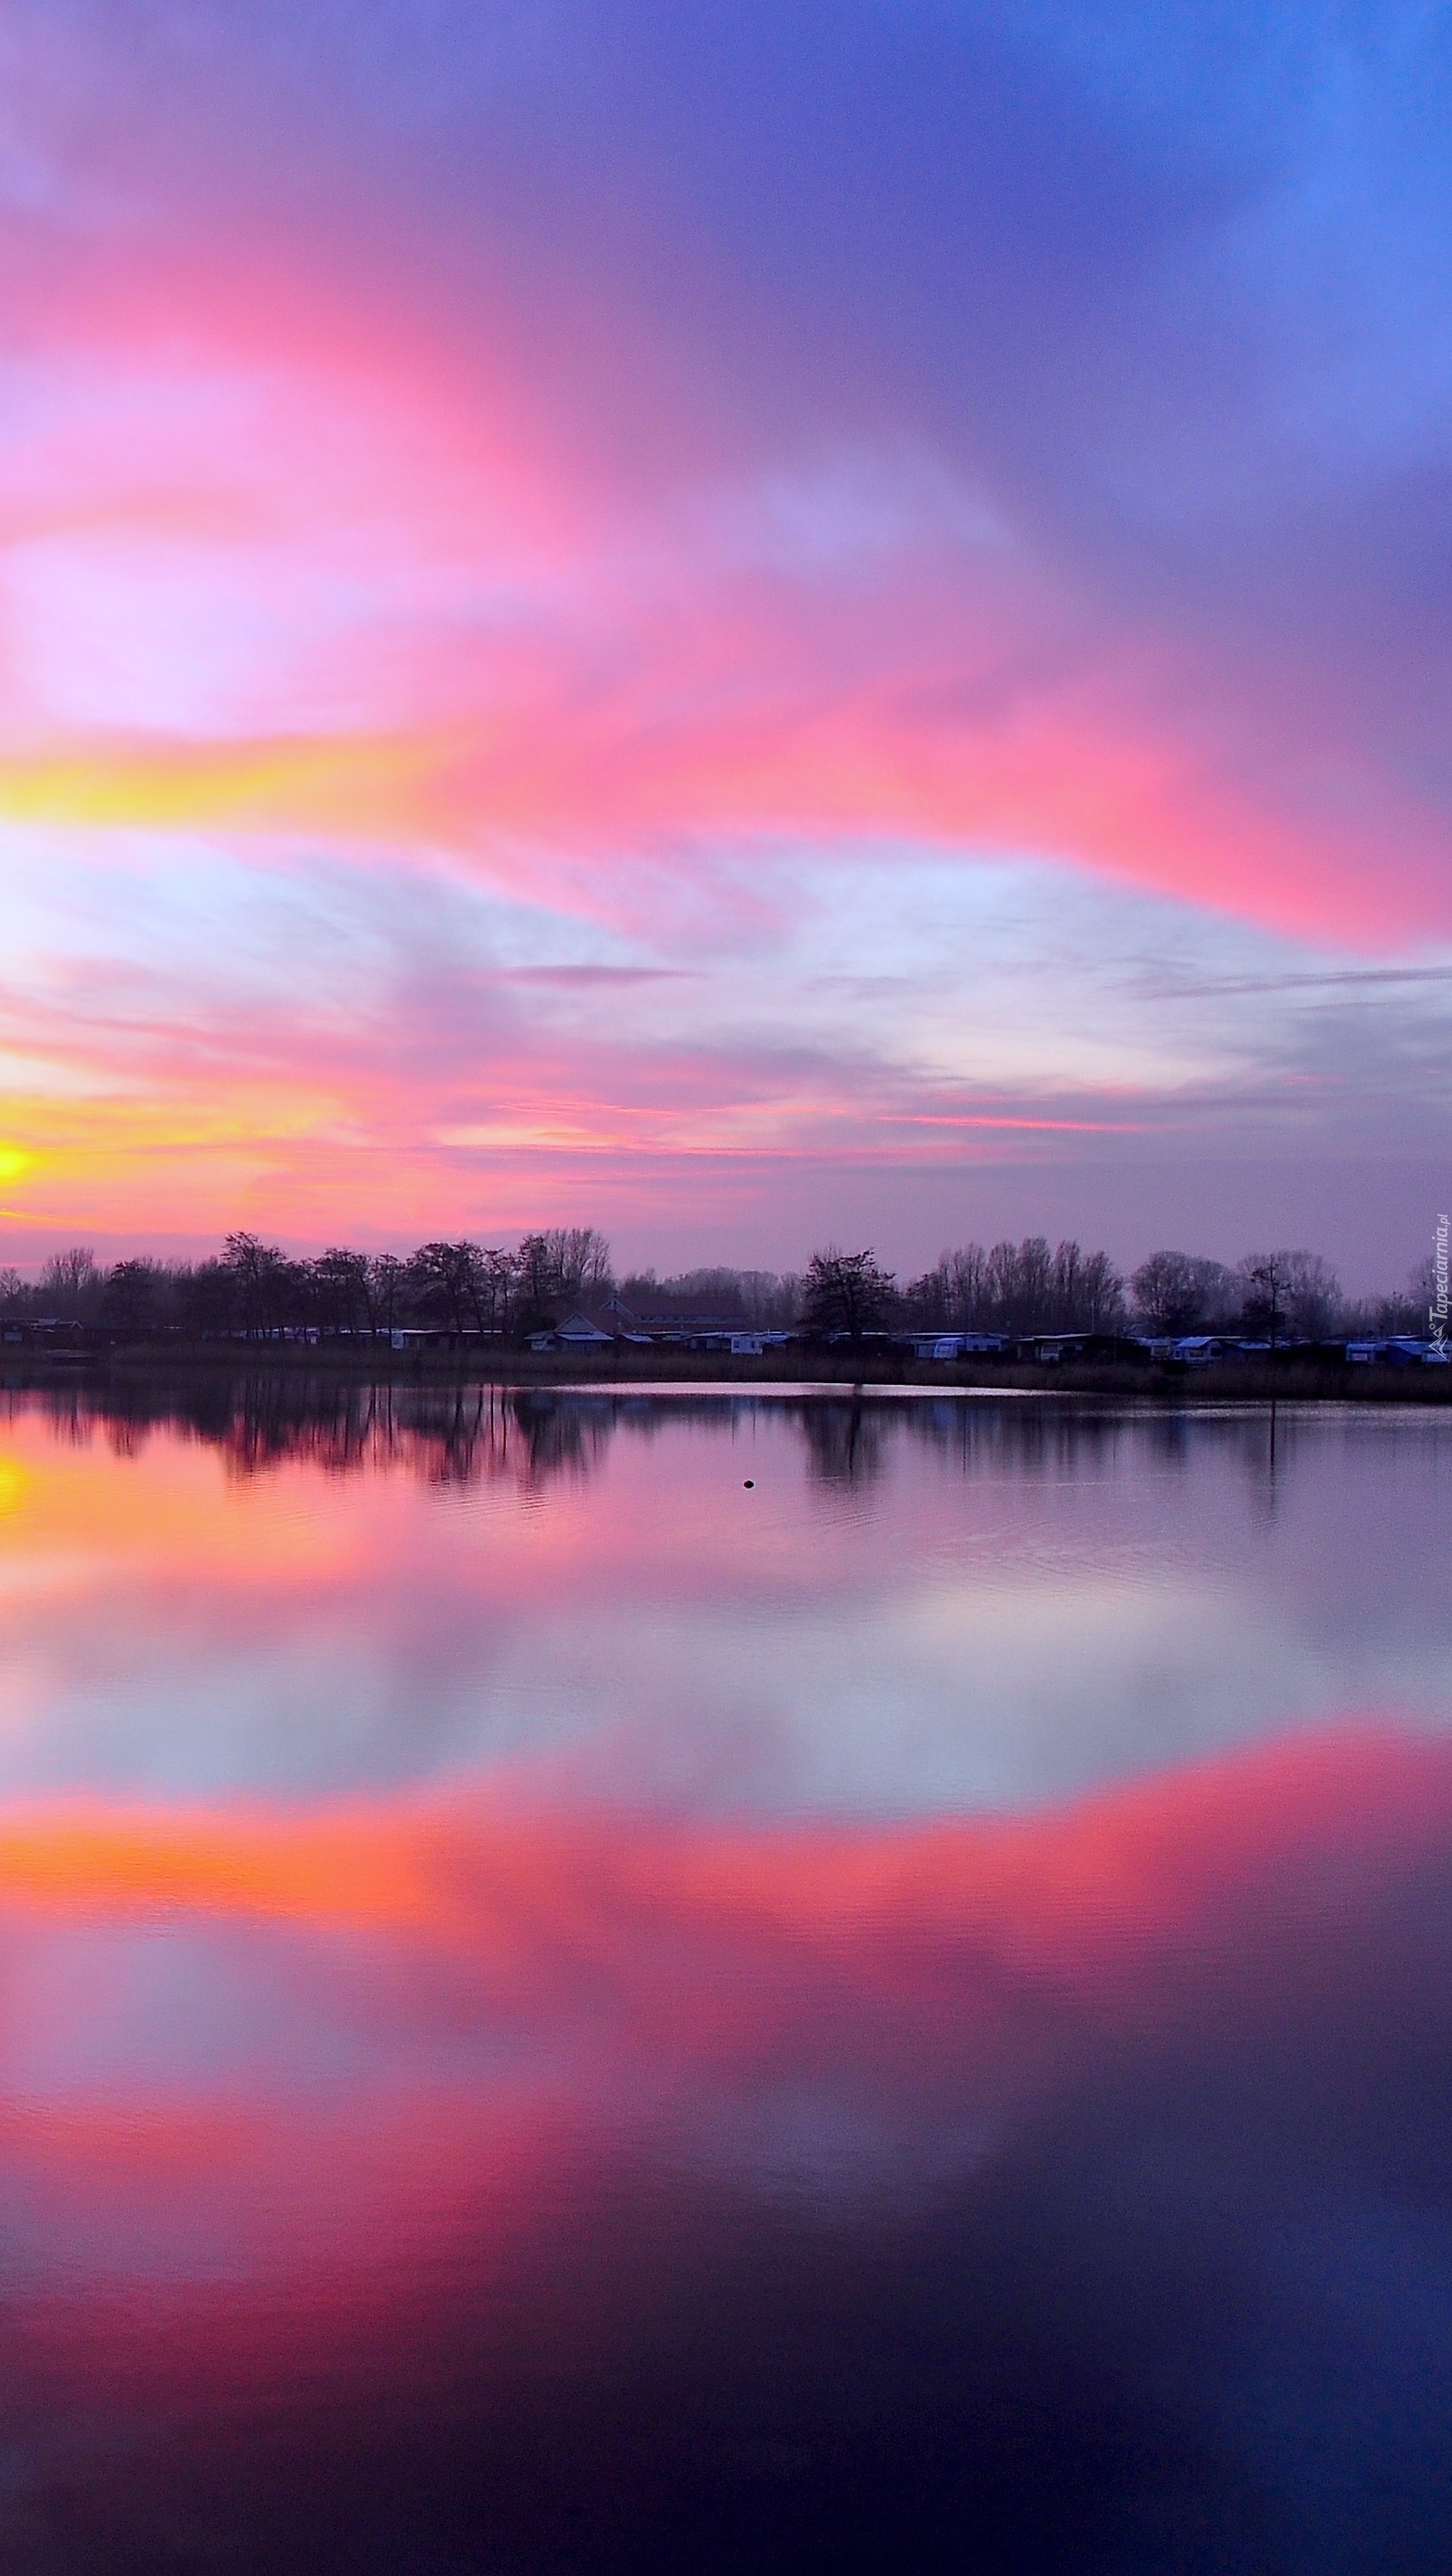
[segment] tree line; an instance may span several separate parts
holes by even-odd
[[[1334,1267],[1321,1255],[1301,1249],[1250,1253],[1232,1267],[1208,1257],[1166,1249],[1154,1253],[1126,1279],[1104,1251],[1086,1253],[1076,1241],[1035,1236],[987,1247],[974,1243],[943,1253],[935,1266],[901,1288],[870,1252],[845,1253],[834,1247],[813,1255],[802,1287],[801,1320],[812,1331],[862,1334],[904,1325],[943,1332],[1140,1334],[1156,1337],[1222,1332],[1278,1343],[1361,1333],[1425,1332],[1435,1287],[1431,1255],[1412,1275],[1404,1292],[1353,1303],[1344,1296]]]
[[[871,1251],[815,1251],[803,1275],[717,1266],[660,1278],[647,1269],[616,1280],[608,1240],[592,1227],[529,1232],[511,1247],[434,1239],[405,1256],[332,1246],[313,1258],[294,1257],[246,1230],[229,1233],[220,1254],[194,1263],[136,1257],[100,1266],[91,1247],[75,1246],[50,1257],[33,1283],[0,1267],[0,1319],[95,1323],[125,1330],[270,1336],[293,1329],[366,1336],[409,1326],[517,1340],[559,1321],[573,1306],[597,1306],[614,1293],[636,1311],[691,1301],[759,1325],[851,1338],[885,1330],[1184,1334],[1222,1329],[1274,1340],[1315,1340],[1346,1332],[1424,1332],[1434,1288],[1430,1255],[1402,1292],[1352,1304],[1325,1258],[1305,1250],[1249,1254],[1232,1268],[1206,1256],[1160,1249],[1126,1278],[1106,1253],[1039,1236],[946,1250],[932,1268],[902,1285]]]
[[[0,1313],[20,1320],[49,1318],[140,1330],[177,1329],[199,1334],[240,1333],[262,1337],[297,1329],[368,1335],[410,1325],[479,1334],[527,1332],[550,1322],[564,1306],[594,1300],[613,1288],[609,1243],[593,1228],[561,1228],[527,1235],[512,1249],[463,1240],[426,1242],[406,1257],[333,1246],[311,1259],[294,1257],[245,1230],[227,1235],[221,1254],[192,1264],[136,1256],[103,1269],[90,1247],[76,1246],[49,1258],[35,1283],[25,1284],[14,1269],[0,1271]]]

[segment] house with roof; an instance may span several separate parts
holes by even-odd
[[[783,1330],[763,1328],[752,1321],[740,1296],[728,1293],[709,1299],[655,1291],[632,1307],[618,1293],[607,1301],[600,1315],[612,1318],[627,1336],[644,1339],[654,1346],[694,1351],[730,1352],[738,1356],[756,1356],[765,1350],[784,1346],[789,1337]]]
[[[529,1336],[529,1347],[537,1352],[574,1351],[582,1355],[602,1355],[610,1350],[661,1348],[698,1352],[729,1352],[734,1356],[760,1356],[764,1350],[785,1346],[787,1333],[753,1325],[740,1300],[727,1297],[708,1303],[699,1299],[670,1297],[664,1293],[635,1309],[616,1293],[600,1304],[573,1309],[556,1322]]]
[[[530,1336],[529,1347],[536,1352],[571,1351],[584,1356],[601,1355],[612,1349],[626,1347],[651,1348],[651,1337],[628,1323],[613,1304],[605,1308],[576,1308],[565,1315],[560,1321]]]
[[[618,1293],[607,1301],[605,1310],[618,1318],[622,1327],[655,1342],[675,1343],[685,1346],[736,1332],[750,1332],[753,1328],[742,1299],[730,1294],[711,1299],[655,1291],[632,1307]]]

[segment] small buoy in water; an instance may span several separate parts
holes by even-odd
[[[744,1482],[744,1489],[749,1490],[754,1489],[754,1480],[747,1478]]]

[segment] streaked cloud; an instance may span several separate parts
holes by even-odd
[[[611,1224],[697,1158],[689,1196],[709,1232],[732,1156],[916,1168],[924,1156],[1100,1149],[1389,1155],[1408,1172],[1397,1260],[1414,1257],[1447,1094],[1437,996],[1452,920],[1446,724],[1448,45],[1425,12],[1258,14],[1059,11],[750,7],[691,31],[653,0],[491,13],[386,0],[361,22],[314,1],[228,13],[7,4],[0,31],[15,113],[0,135],[5,338],[0,429],[0,888],[7,939],[6,1053],[27,1240],[54,1226],[187,1232],[268,1204],[299,1235],[544,1208],[599,1175]],[[1137,1247],[1163,1223],[1146,1182]]]

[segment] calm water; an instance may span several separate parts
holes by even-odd
[[[441,2576],[1051,2570],[1065,2573],[1445,2570],[1452,2550],[1452,1418],[1396,1410],[1148,1418],[1024,1401],[378,1396],[308,1403],[261,1390],[178,1417],[0,1397],[0,2542],[6,2571]]]

